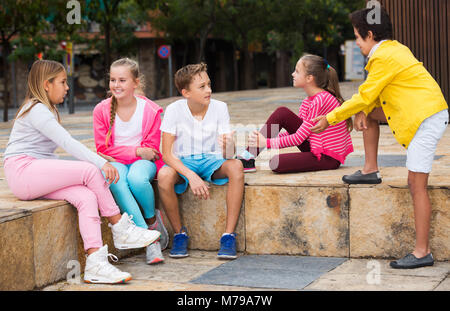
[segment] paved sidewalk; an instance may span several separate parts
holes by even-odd
[[[163,252],[166,262],[156,265],[146,265],[145,260],[145,254],[137,255],[133,257],[122,259],[116,264],[119,268],[132,274],[133,278],[128,284],[114,285],[72,284],[66,281],[44,288],[44,291],[184,291],[282,291],[290,290],[323,291],[450,291],[450,262],[437,262],[434,266],[410,270],[397,270],[389,268],[389,260],[356,259],[296,256],[262,255],[249,255],[239,254],[238,260],[230,261],[224,261],[216,258],[218,252],[190,250],[190,257],[179,259],[169,258],[167,250]]]

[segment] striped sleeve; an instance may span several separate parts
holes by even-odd
[[[299,117],[303,119],[303,123],[295,133],[290,135],[284,133],[275,138],[267,139],[267,147],[273,149],[279,149],[294,146],[299,146],[309,137],[311,133],[310,129],[314,124],[310,121],[318,114],[320,107],[320,102],[312,101],[305,99],[302,103],[299,113]]]

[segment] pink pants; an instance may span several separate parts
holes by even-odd
[[[111,194],[109,188],[100,170],[92,164],[87,162],[52,159],[38,159],[25,155],[6,158],[4,165],[5,176],[9,186],[14,195],[22,200],[31,200],[39,198],[58,200],[65,200],[75,206],[78,211],[80,233],[84,243],[84,249],[99,248],[103,246],[101,231],[99,211],[103,217],[118,215],[120,211]]]

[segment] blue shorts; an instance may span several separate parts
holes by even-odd
[[[193,155],[185,157],[181,157],[180,159],[185,166],[197,174],[201,178],[206,181],[218,185],[223,185],[228,183],[228,178],[212,179],[212,175],[221,167],[226,160],[220,156],[208,154],[203,154],[201,155]],[[181,194],[185,192],[188,186],[189,182],[187,178],[183,174],[178,174],[184,179],[184,183],[176,184],[175,187],[175,191],[177,194]]]

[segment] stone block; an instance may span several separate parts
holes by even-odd
[[[67,274],[72,267],[68,265],[71,260],[77,260],[77,231],[76,222],[77,224],[75,208],[68,204],[57,207],[35,212],[33,214],[34,258],[36,286],[41,287],[66,278]]]
[[[12,221],[8,221],[0,223],[0,291],[11,290],[32,290],[35,286],[35,273],[34,264],[33,241],[33,223],[32,216],[25,216],[27,217],[17,218]]]
[[[227,212],[226,201],[227,185],[223,186],[210,185],[210,200],[198,200],[189,189],[183,194],[179,196],[179,201],[180,213],[182,224],[187,227],[189,236],[189,249],[212,250],[218,250],[220,246],[220,239],[225,230]],[[244,209],[242,205],[238,222],[235,231],[237,233],[236,242],[237,251],[245,251],[245,228]],[[172,241],[173,230],[170,226],[168,221],[166,221],[170,236]]]
[[[345,257],[349,256],[348,207],[348,200],[347,189],[330,187],[279,187],[247,186],[245,190],[246,252],[254,254],[294,254],[310,256],[326,256]]]
[[[408,189],[404,189],[381,186],[366,188],[360,187],[349,190],[351,200],[350,205],[350,256],[354,258],[363,257],[392,258],[399,258],[414,250],[415,242],[414,211],[411,197]],[[436,260],[450,260],[450,212],[448,208],[450,200],[450,189],[428,189],[432,206],[432,213],[430,233],[430,246]]]

